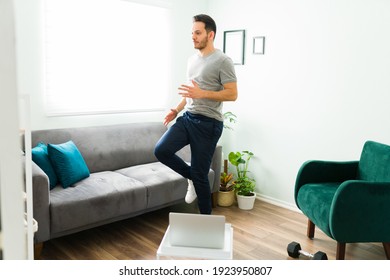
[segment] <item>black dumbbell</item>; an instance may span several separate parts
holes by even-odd
[[[288,255],[293,258],[298,258],[300,254],[310,258],[314,260],[326,260],[328,259],[326,253],[319,251],[314,254],[309,253],[305,251],[301,250],[301,247],[299,243],[295,242],[290,242],[292,243],[288,244],[287,249]]]

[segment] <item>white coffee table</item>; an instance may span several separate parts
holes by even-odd
[[[168,226],[160,245],[158,249],[156,254],[156,258],[159,259],[163,256],[172,257],[186,258],[197,259],[213,259],[217,260],[228,259],[233,259],[233,229],[230,223],[225,223],[225,240],[223,249],[203,248],[195,247],[173,246],[170,244],[168,236],[169,236],[170,227]]]

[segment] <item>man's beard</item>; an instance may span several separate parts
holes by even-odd
[[[202,50],[206,47],[208,42],[208,38],[206,37],[204,40],[200,41],[198,46],[195,45],[194,48],[200,50]]]

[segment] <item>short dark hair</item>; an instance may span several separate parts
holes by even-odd
[[[209,16],[205,14],[198,14],[200,15],[195,15],[193,18],[193,22],[202,22],[205,24],[205,28],[207,32],[213,31],[214,33],[214,40],[215,38],[217,29],[215,21]]]

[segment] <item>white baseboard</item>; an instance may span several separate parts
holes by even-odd
[[[294,204],[288,203],[284,201],[278,200],[271,197],[265,196],[258,193],[256,193],[256,199],[267,202],[268,203],[284,208],[297,212],[299,212],[301,213],[300,209]]]

